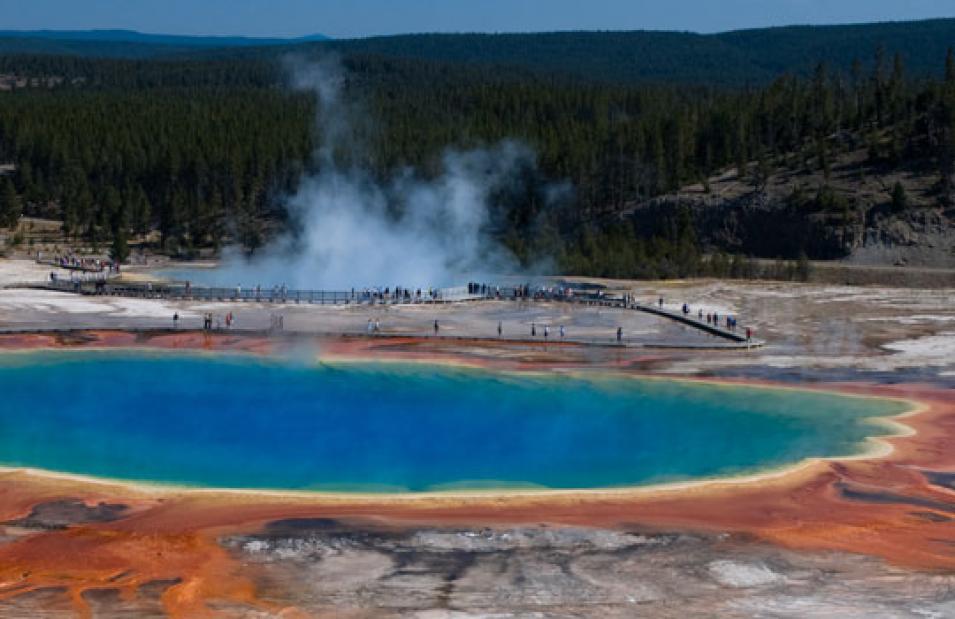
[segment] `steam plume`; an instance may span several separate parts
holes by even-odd
[[[426,180],[414,170],[402,170],[383,182],[376,181],[368,170],[336,163],[336,154],[362,148],[354,130],[357,108],[344,99],[344,72],[339,62],[327,58],[319,62],[291,61],[290,66],[293,87],[315,92],[318,103],[318,125],[321,141],[316,156],[320,172],[304,180],[296,194],[286,200],[293,221],[299,222],[295,233],[280,237],[249,260],[236,251],[227,254],[220,277],[246,285],[287,283],[289,287],[346,290],[353,287],[401,285],[411,287],[441,286],[480,278],[492,273],[514,272],[517,265],[512,255],[489,236],[490,202],[495,194],[516,181],[515,171],[534,163],[533,153],[517,142],[504,142],[488,149],[444,152],[439,176]]]

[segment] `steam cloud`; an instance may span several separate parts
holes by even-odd
[[[440,175],[427,181],[413,170],[403,170],[384,182],[376,181],[368,170],[336,164],[335,153],[361,148],[354,136],[356,109],[343,98],[344,71],[336,59],[326,59],[317,63],[289,62],[294,88],[316,92],[321,143],[316,155],[320,172],[305,179],[287,203],[292,220],[298,222],[296,233],[282,236],[249,259],[236,250],[227,253],[217,278],[246,285],[286,283],[290,288],[347,290],[354,287],[391,286],[423,287],[453,285],[492,274],[515,272],[517,263],[508,251],[489,237],[490,202],[495,192],[515,182],[515,171],[535,163],[531,150],[514,142],[504,142],[490,149],[445,152]]]

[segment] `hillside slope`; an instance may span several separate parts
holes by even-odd
[[[803,254],[814,260],[839,260],[849,264],[875,266],[909,266],[935,268],[955,268],[955,207],[940,200],[937,191],[938,174],[917,161],[895,166],[871,160],[865,150],[850,150],[834,160],[828,180],[821,171],[790,165],[774,171],[763,184],[730,170],[708,180],[708,188],[699,183],[645,202],[630,205],[620,214],[650,234],[680,210],[690,212],[697,237],[706,251],[748,255],[766,259],[794,259]]]
[[[318,34],[295,38],[268,38],[233,36],[199,36],[152,34],[120,29],[66,31],[60,30],[36,30],[30,31],[0,30],[0,53],[11,54],[48,54],[137,59],[187,55],[206,50],[226,50],[238,48],[266,48],[276,46],[286,47],[304,43],[327,40],[326,36]]]

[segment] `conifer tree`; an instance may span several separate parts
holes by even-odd
[[[947,84],[951,84],[955,83],[955,49],[950,47],[947,51],[945,71],[945,80]]]
[[[8,176],[4,176],[0,188],[0,226],[8,228],[12,228],[16,227],[22,212],[22,207],[13,182]]]

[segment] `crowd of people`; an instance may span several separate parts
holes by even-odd
[[[738,321],[737,317],[730,314],[722,315],[717,311],[707,312],[705,314],[703,309],[699,308],[697,312],[697,321],[701,323],[705,322],[707,325],[718,328],[722,328],[733,333],[737,332],[738,326]],[[692,312],[689,303],[683,303],[681,310],[684,316],[689,317]],[[753,332],[751,327],[745,328],[745,334],[747,341],[752,339]],[[661,297],[658,302],[660,307],[663,307],[663,298]]]
[[[52,265],[63,269],[112,274],[119,274],[121,266],[119,262],[97,258],[83,257],[78,256],[72,253],[60,254],[46,255],[41,251],[37,251],[36,258],[37,263]]]
[[[375,287],[359,289],[351,288],[351,298],[357,302],[383,303],[390,302],[419,303],[423,301],[434,301],[440,296],[437,289],[429,288],[425,290],[419,288],[415,289],[399,286],[392,287]]]

